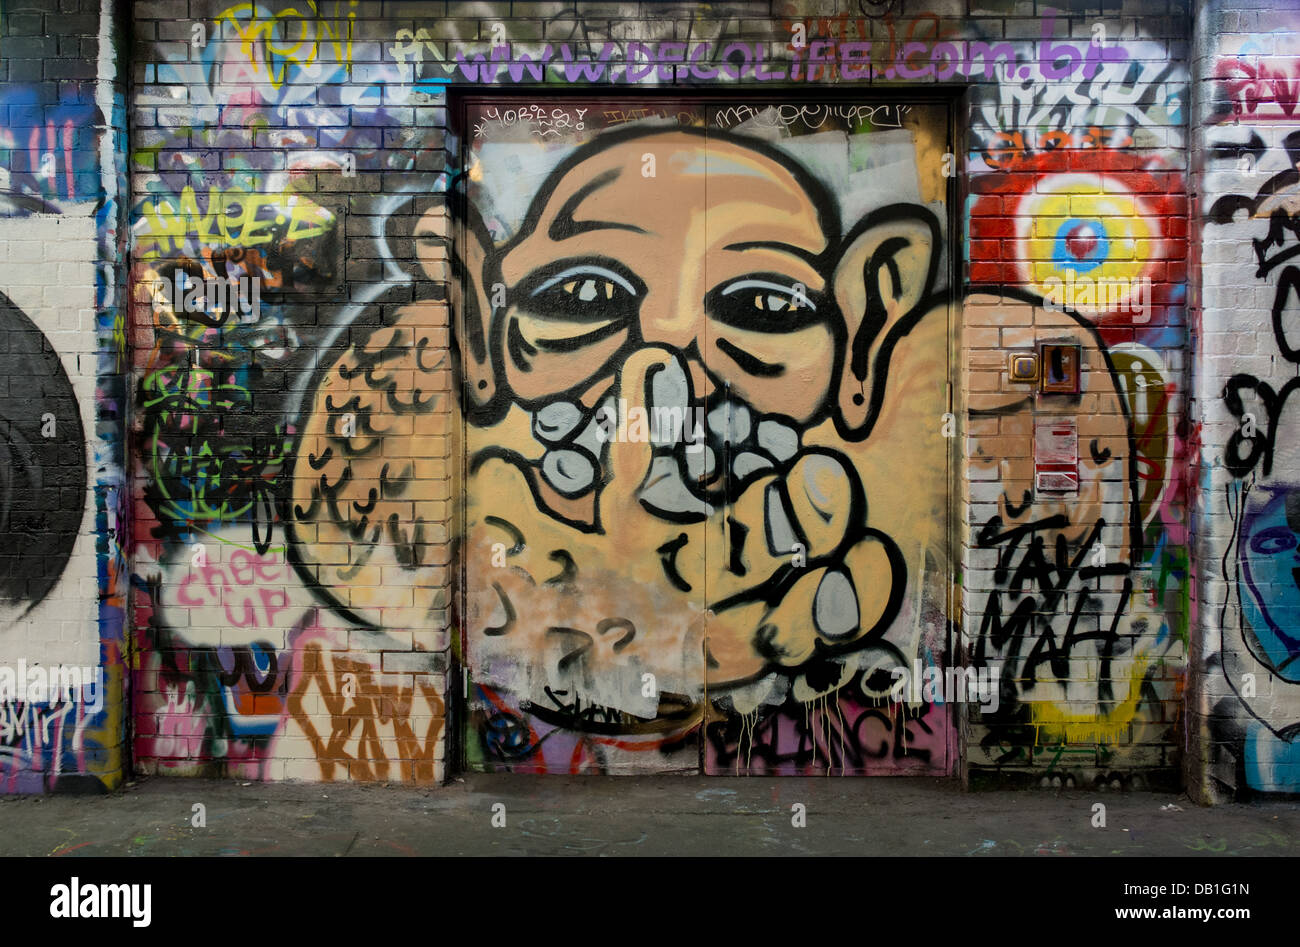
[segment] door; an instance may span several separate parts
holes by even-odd
[[[462,288],[456,307],[466,461],[462,550],[467,767],[522,772],[949,773],[955,743],[951,693],[921,686],[922,672],[941,673],[949,657],[950,336],[949,181],[942,168],[951,143],[950,107],[943,103],[746,101],[693,98],[493,99],[464,101],[464,192],[456,241]]]

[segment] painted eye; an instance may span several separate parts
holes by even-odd
[[[778,312],[790,310],[796,307],[793,298],[778,294],[770,293],[766,295],[760,291],[754,295],[753,304],[756,309]]]
[[[579,301],[585,303],[599,300],[612,301],[616,289],[621,289],[613,281],[596,278],[587,278],[580,280],[572,280],[562,285],[562,292],[571,297],[576,296]]]
[[[819,322],[821,318],[818,311],[819,295],[809,292],[803,284],[778,277],[752,277],[735,281],[711,291],[705,299],[705,309],[712,318],[733,328],[774,333],[793,332]]]
[[[635,317],[644,290],[631,277],[607,267],[587,264],[559,268],[551,267],[533,274],[524,280],[515,296],[519,310],[530,315],[559,320],[590,322],[621,321]]]
[[[1263,530],[1252,538],[1250,546],[1252,551],[1263,555],[1275,555],[1292,550],[1297,547],[1297,536],[1292,530],[1284,526],[1279,526]]]

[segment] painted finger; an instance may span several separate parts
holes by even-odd
[[[785,505],[772,505],[767,511],[773,518],[772,531],[779,543],[795,539],[803,544],[810,559],[831,554],[841,545],[851,529],[857,528],[866,522],[867,510],[865,495],[860,480],[846,458],[832,451],[815,449],[800,456],[785,479]],[[787,526],[779,521],[781,512],[793,515],[793,522]]]
[[[772,661],[783,666],[796,666],[814,656],[818,642],[828,646],[844,645],[869,633],[888,621],[900,600],[903,580],[896,555],[886,539],[871,536],[854,545],[840,565],[813,569],[795,580],[779,601],[762,616],[755,643],[757,648]]]
[[[636,496],[646,479],[649,472],[654,448],[649,439],[646,411],[649,381],[656,372],[664,370],[673,358],[666,350],[652,348],[635,352],[623,365],[616,393],[618,401],[615,405],[606,404],[597,420],[602,422],[602,432],[607,443],[606,465],[607,481],[601,496],[601,513],[607,518],[625,514],[638,506]]]
[[[733,504],[717,509],[709,524],[710,552],[709,595],[713,601],[722,601],[751,592],[793,563],[806,561],[806,541],[797,527],[785,495],[782,478],[770,473],[753,481]]]
[[[841,546],[849,529],[859,528],[865,516],[865,505],[856,475],[839,456],[827,451],[812,451],[800,457],[786,476],[765,475],[753,480],[735,502],[721,511],[718,526],[720,545],[711,557],[715,566],[710,577],[710,594],[714,601],[723,601],[780,578],[782,572],[805,565],[811,559],[832,554]]]
[[[629,357],[621,372],[618,413],[627,419],[618,426],[618,436],[610,442],[608,456],[609,483],[602,495],[602,512],[620,510],[632,514],[628,527],[637,530],[644,529],[644,516],[648,513],[659,519],[685,523],[698,522],[708,515],[709,507],[689,487],[675,451],[684,426],[690,424],[685,412],[691,397],[689,380],[679,360],[664,348],[648,348]]]

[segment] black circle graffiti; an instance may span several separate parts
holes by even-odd
[[[0,467],[0,619],[19,617],[44,599],[57,582],[69,560],[83,516],[87,486],[84,430],[73,386],[56,352],[36,324],[4,295],[0,294]]]

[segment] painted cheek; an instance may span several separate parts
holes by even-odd
[[[517,397],[526,401],[542,399],[577,388],[586,388],[600,376],[607,363],[627,341],[628,334],[625,330],[597,343],[570,352],[538,353],[529,359],[527,370],[514,363],[506,352],[502,352],[508,385]]]
[[[781,335],[737,331],[733,329],[716,329],[715,338],[725,339],[746,355],[768,366],[780,366],[780,375],[764,377],[759,370],[751,371],[731,357],[715,349],[710,364],[724,379],[731,381],[737,392],[756,408],[766,413],[780,413],[803,420],[813,415],[833,390],[831,337],[824,329],[814,328]]]

